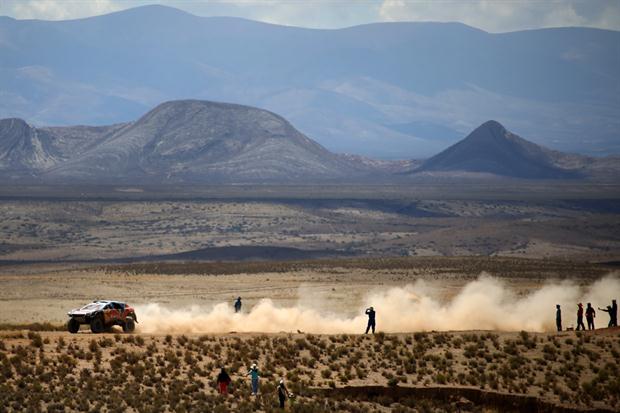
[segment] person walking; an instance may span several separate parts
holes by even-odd
[[[237,297],[237,298],[234,304],[235,313],[237,313],[241,311],[242,304],[241,299],[241,297]]]
[[[581,303],[578,304],[577,319],[577,326],[576,331],[579,331],[581,326],[581,330],[585,330],[585,326],[583,322],[583,312],[584,314],[583,308],[583,304]]]
[[[561,309],[559,304],[557,304],[556,307],[556,323],[557,331],[560,332],[562,331],[562,324],[561,313]]]
[[[252,395],[257,395],[258,393],[259,385],[259,381],[260,375],[256,363],[254,363],[246,375],[252,376],[251,377],[251,381]]]
[[[617,327],[618,325],[617,317],[618,313],[618,306],[615,298],[612,301],[612,313],[610,313],[610,316],[612,320],[612,327]]]
[[[585,314],[586,314],[586,318],[588,325],[588,330],[594,330],[595,328],[594,321],[595,315],[595,311],[593,307],[592,308],[591,303],[587,303],[587,306]]]
[[[223,395],[229,394],[228,393],[228,385],[230,384],[231,380],[230,376],[228,374],[225,369],[226,368],[221,368],[221,370],[217,377],[217,381],[219,393]]]
[[[368,322],[367,327],[365,333],[366,334],[368,333],[371,328],[374,335],[375,331],[376,324],[375,315],[376,315],[375,311],[373,307],[370,307],[366,309],[365,313],[368,317]]]
[[[283,409],[285,408],[285,402],[288,397],[290,397],[290,394],[284,383],[284,379],[281,379],[278,384],[277,389],[279,401],[279,406],[282,410]]]
[[[612,327],[613,325],[613,310],[611,305],[610,305],[605,308],[607,309],[597,308],[601,311],[606,312],[609,314],[610,319],[608,325],[608,327]]]

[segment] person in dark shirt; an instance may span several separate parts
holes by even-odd
[[[376,323],[375,318],[375,314],[376,314],[373,307],[368,307],[370,308],[366,309],[365,314],[368,315],[368,322],[367,327],[365,333],[366,334],[368,333],[371,328],[374,335],[375,331]]]
[[[561,309],[559,304],[557,304],[556,307],[556,321],[557,331],[560,332],[562,331],[562,324],[561,313]]]
[[[588,325],[588,330],[594,330],[595,328],[594,321],[595,315],[595,311],[593,307],[592,308],[591,303],[587,303],[587,307],[585,312],[586,318]]]
[[[241,297],[237,297],[237,298],[234,304],[235,313],[237,313],[241,311],[242,304],[241,299]]]
[[[583,312],[583,307],[582,303],[579,303],[578,305],[577,318],[577,326],[576,330],[579,331],[581,326],[581,330],[585,330],[585,326],[583,322],[583,316],[584,310]]]
[[[608,327],[612,327],[613,325],[613,311],[612,306],[607,306],[606,309],[598,308],[601,311],[606,312],[609,314],[610,318],[608,325]]]
[[[285,403],[286,399],[290,396],[290,394],[284,383],[284,379],[281,379],[277,387],[279,402],[279,404],[280,408],[284,409],[285,407]]]
[[[618,311],[618,306],[615,298],[612,301],[612,313],[610,313],[610,315],[612,323],[612,327],[617,327],[618,325],[617,317]]]

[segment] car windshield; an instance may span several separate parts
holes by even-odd
[[[81,310],[91,310],[96,309],[100,307],[100,304],[96,303],[91,303],[81,308]]]

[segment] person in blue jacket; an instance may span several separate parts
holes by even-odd
[[[252,396],[253,395],[257,395],[258,394],[259,384],[259,379],[260,375],[256,363],[254,363],[246,375],[252,376],[251,377]]]

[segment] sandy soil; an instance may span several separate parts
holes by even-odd
[[[550,281],[566,279],[584,285],[612,272],[613,268],[596,265],[561,261],[490,258],[440,258],[426,258],[312,261],[287,263],[225,264],[154,264],[99,267],[81,267],[36,265],[30,266],[0,267],[0,323],[66,322],[66,311],[96,299],[111,299],[125,301],[134,305],[158,303],[170,308],[182,308],[194,305],[205,307],[222,302],[231,302],[238,296],[242,296],[245,310],[251,308],[264,298],[270,298],[277,306],[290,306],[300,302],[312,304],[314,300],[326,309],[349,317],[358,310],[364,296],[370,292],[412,284],[419,280],[426,280],[432,293],[441,300],[449,300],[462,289],[464,285],[484,273],[500,278],[518,295],[530,292]]]
[[[5,380],[0,387],[0,400],[5,411],[20,411],[30,408],[111,411],[152,411],[157,408],[167,411],[276,411],[275,384],[282,377],[296,397],[288,401],[289,411],[354,411],[365,412],[396,411],[400,412],[439,411],[528,411],[541,409],[540,403],[580,409],[596,407],[608,412],[619,408],[618,376],[620,343],[617,329],[585,333],[536,334],[479,332],[355,335],[253,334],[197,335],[145,335],[0,332],[0,366]],[[387,397],[394,387],[405,388],[440,389],[444,398],[404,397]],[[214,380],[221,366],[225,366],[232,377],[231,396],[217,396]],[[261,377],[259,397],[250,396],[247,368],[253,362],[258,364]],[[346,386],[362,389],[371,386],[383,387],[385,395],[373,398],[368,391],[354,398]],[[473,401],[458,395],[459,388],[488,394]],[[526,401],[518,396],[534,396],[530,404],[518,405]],[[328,393],[320,393],[320,389],[333,389]]]
[[[242,296],[245,308],[250,308],[264,298],[270,298],[280,306],[290,306],[312,295],[320,296],[333,311],[347,315],[359,306],[363,296],[374,289],[405,285],[406,273],[396,274],[364,270],[347,271],[334,269],[330,272],[306,271],[291,273],[276,273],[217,275],[177,275],[108,273],[101,271],[86,271],[82,270],[52,274],[20,275],[0,275],[0,322],[8,323],[49,322],[66,322],[66,311],[96,299],[116,299],[138,305],[156,302],[171,308],[181,308],[193,305],[207,306],[222,302],[231,302],[238,296]],[[467,281],[455,278],[441,286],[446,296],[454,294]],[[532,286],[531,281],[524,280],[522,287]],[[409,279],[412,283],[417,277]]]
[[[572,409],[598,408],[608,411],[618,411],[620,343],[618,330],[602,329],[595,332],[532,333],[479,331],[357,335],[232,333],[222,334],[147,334],[149,327],[141,323],[136,334],[123,334],[118,327],[98,336],[90,333],[85,325],[75,336],[65,332],[0,331],[0,406],[6,411],[42,410],[61,411],[199,411],[276,412],[275,384],[283,376],[296,397],[288,401],[288,410],[299,412],[343,411],[372,412],[483,411],[525,411],[549,409],[557,405]],[[363,259],[287,262],[226,263],[152,263],[102,266],[34,265],[5,266],[0,269],[0,323],[6,328],[25,328],[7,324],[41,322],[66,322],[66,311],[97,298],[120,299],[137,306],[156,302],[172,310],[198,305],[206,308],[241,295],[248,312],[264,298],[271,298],[276,306],[293,306],[303,301],[352,317],[369,291],[400,287],[424,279],[431,294],[446,303],[483,272],[496,276],[519,300],[554,279],[588,287],[614,268],[578,262],[505,258],[436,258]],[[220,365],[228,367],[233,379],[231,397],[218,397],[213,380]],[[255,361],[259,364],[262,376],[260,397],[249,396],[246,368]]]

